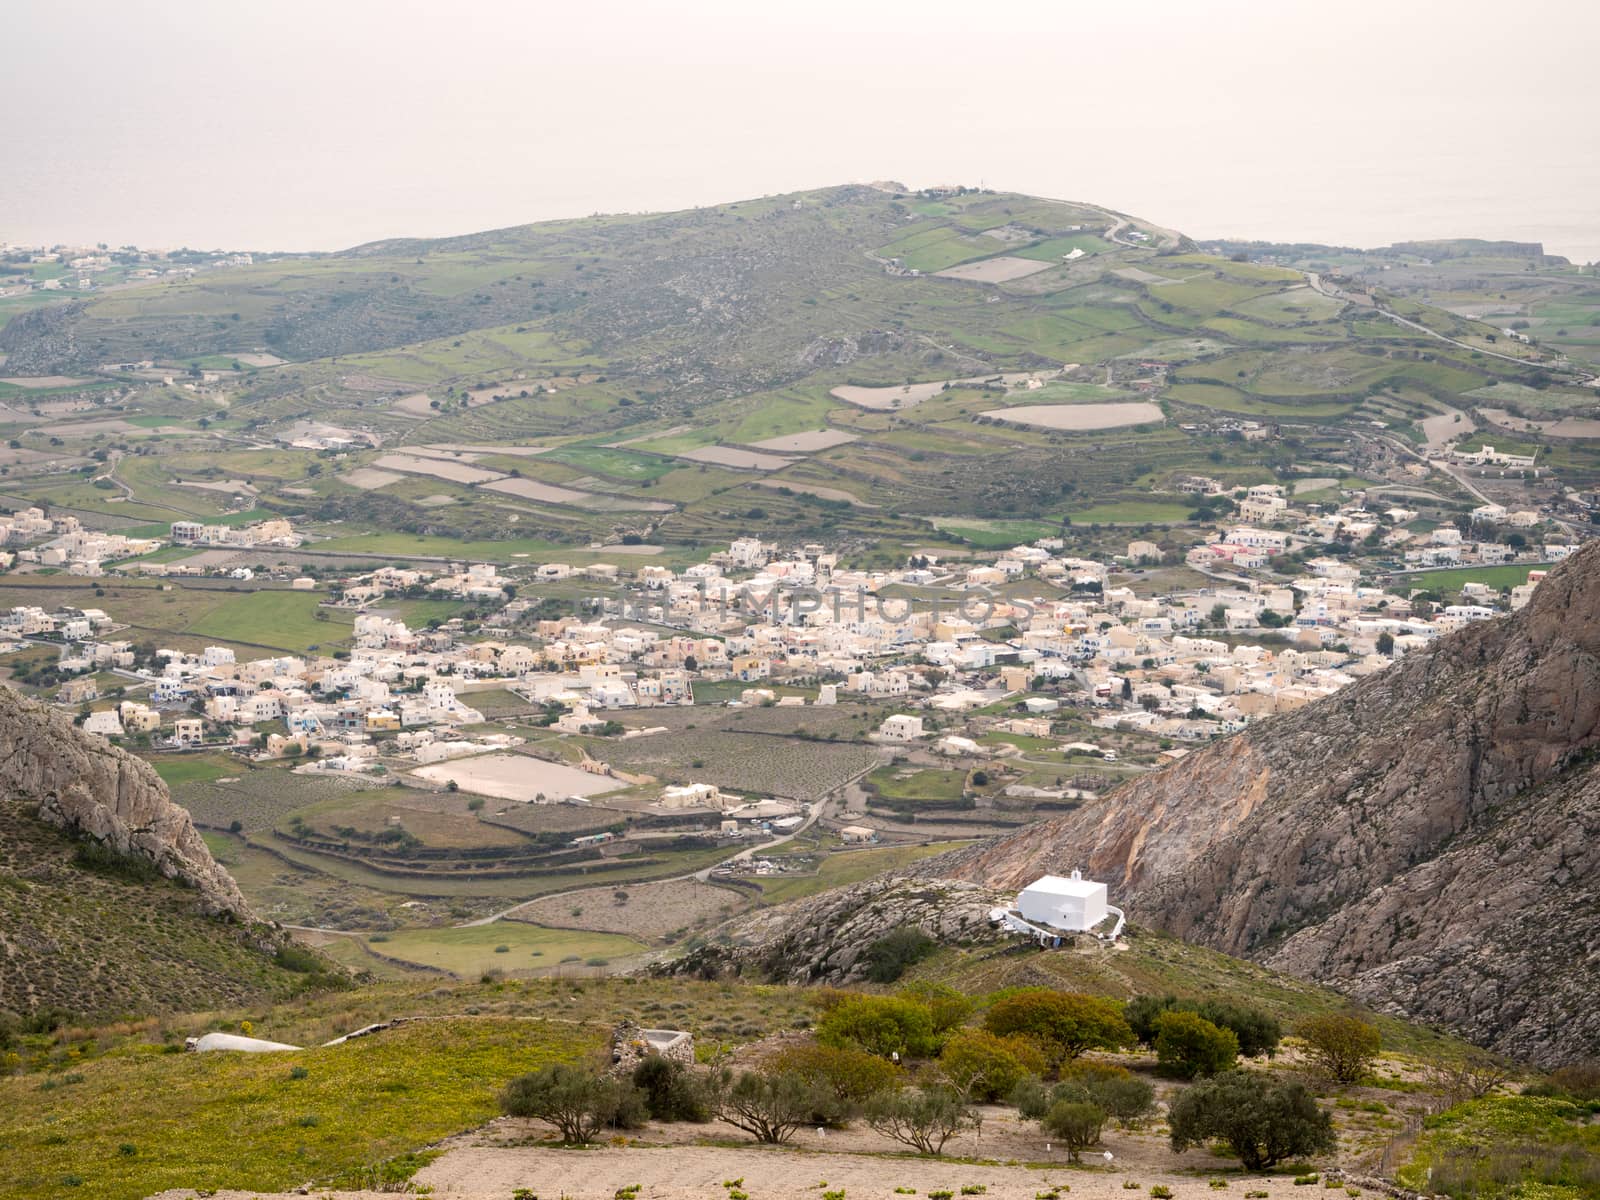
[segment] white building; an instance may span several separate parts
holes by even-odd
[[[919,716],[904,714],[897,714],[886,718],[878,731],[884,740],[906,742],[915,740],[924,736],[923,719]]]
[[[1024,888],[1018,895],[1017,909],[1025,920],[1065,931],[1080,932],[1090,930],[1108,915],[1107,885],[1083,879],[1075,869],[1069,878],[1046,875]]]

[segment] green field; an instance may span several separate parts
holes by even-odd
[[[1185,521],[1191,510],[1189,506],[1168,502],[1149,500],[1128,500],[1101,504],[1069,513],[1070,520],[1076,525],[1101,524],[1169,524]]]
[[[341,642],[348,637],[350,614],[319,608],[320,597],[312,593],[283,590],[263,590],[230,597],[184,631],[196,635],[302,653],[314,647]]]
[[[596,958],[621,959],[644,951],[644,944],[624,935],[547,928],[516,921],[497,921],[492,925],[400,930],[386,936],[388,940],[375,943],[368,937],[368,948],[383,955],[441,969],[458,976],[471,977],[491,969],[518,972],[556,967],[564,963],[582,964]]]
[[[188,784],[212,782],[220,778],[239,775],[250,768],[223,755],[222,754],[165,754],[150,757],[151,764],[170,789]]]
[[[1429,590],[1451,593],[1458,591],[1464,583],[1481,582],[1495,589],[1510,588],[1527,582],[1530,571],[1550,568],[1540,565],[1499,565],[1473,567],[1451,568],[1396,575],[1394,585],[1409,590]]]

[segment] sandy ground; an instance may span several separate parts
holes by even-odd
[[[619,933],[652,939],[702,921],[731,915],[748,904],[746,898],[733,890],[691,880],[624,885],[628,900],[620,904],[615,901],[616,884],[577,893],[535,900],[513,911],[510,918],[549,927]],[[581,916],[572,916],[575,907],[582,909]]]
[[[418,1173],[415,1183],[452,1200],[502,1200],[524,1186],[543,1197],[577,1200],[610,1200],[620,1188],[640,1185],[639,1200],[717,1200],[726,1194],[723,1181],[742,1180],[740,1188],[755,1200],[819,1200],[823,1191],[843,1190],[850,1200],[897,1200],[911,1189],[921,1198],[936,1190],[983,1195],[994,1200],[1030,1200],[1054,1188],[1072,1200],[1144,1200],[1154,1185],[1168,1186],[1176,1200],[1201,1200],[1212,1195],[1207,1179],[1227,1177],[1226,1196],[1241,1197],[1245,1191],[1262,1190],[1273,1200],[1307,1200],[1305,1188],[1296,1192],[1291,1175],[1255,1176],[1226,1170],[1231,1163],[1196,1150],[1174,1157],[1160,1134],[1107,1129],[1102,1148],[1085,1153],[1082,1165],[1074,1165],[1030,1123],[1020,1123],[1008,1109],[988,1108],[980,1131],[951,1140],[942,1159],[916,1157],[862,1125],[821,1135],[811,1128],[798,1132],[787,1147],[761,1147],[727,1125],[654,1126],[582,1152],[534,1143],[546,1131],[538,1123],[504,1119],[447,1144],[446,1153]],[[377,1193],[318,1193],[347,1200],[377,1198]],[[193,1192],[162,1192],[160,1200],[192,1200]],[[244,1200],[253,1193],[217,1192],[217,1200]],[[733,1143],[721,1145],[695,1144],[702,1139]]]
[[[343,482],[364,490],[374,490],[399,481],[405,477],[401,474],[362,466],[338,477]]]
[[[1427,447],[1430,451],[1440,450],[1457,436],[1467,436],[1476,430],[1476,424],[1469,415],[1447,407],[1443,412],[1425,418],[1418,423],[1426,439]]]
[[[1026,406],[990,410],[981,415],[1021,425],[1059,431],[1092,431],[1162,421],[1165,415],[1156,404],[1148,402],[1124,402]]]
[[[1029,379],[1032,372],[1014,373],[967,377],[912,384],[871,387],[865,386],[845,385],[831,389],[830,395],[861,407],[874,410],[904,409],[936,396],[948,385],[977,384],[996,379],[1010,387]]]
[[[428,475],[454,482],[470,484],[499,480],[505,477],[503,473],[478,468],[455,462],[445,461],[408,454],[395,453],[381,456],[371,465],[378,469]]]
[[[434,415],[435,411],[432,407],[432,398],[425,393],[414,393],[400,398],[392,402],[390,409],[421,416],[429,416]]]
[[[456,498],[445,494],[434,494],[415,501],[419,506],[427,508],[441,507],[457,503]]]
[[[288,361],[270,353],[258,352],[236,354],[234,358],[242,364],[255,367],[266,367],[278,365]]]
[[[497,798],[531,802],[541,792],[550,800],[578,795],[596,795],[625,788],[627,784],[619,780],[589,773],[574,767],[517,754],[488,754],[421,767],[411,774],[428,781],[442,784],[454,779],[461,790]]]
[[[749,444],[752,449],[780,452],[795,452],[802,453],[820,451],[859,440],[857,435],[838,430],[817,430],[775,437]]]
[[[972,263],[955,266],[934,273],[940,277],[988,283],[1001,283],[1026,277],[1049,269],[1057,264],[1052,262],[1009,256],[1001,256]]]
[[[723,446],[709,446],[681,453],[677,457],[681,459],[740,469],[763,470],[775,470],[792,465],[796,459],[766,453]]]

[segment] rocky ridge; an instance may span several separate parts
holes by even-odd
[[[36,806],[38,818],[70,834],[97,842],[121,855],[146,861],[162,875],[192,888],[207,915],[225,916],[247,923],[255,920],[233,878],[214,860],[186,810],[171,801],[165,784],[146,762],[74,727],[69,715],[24,697],[9,687],[0,687],[0,800]]]

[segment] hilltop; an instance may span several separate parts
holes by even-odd
[[[1423,424],[1483,404],[1521,426],[1592,413],[1596,397],[1546,350],[1505,338],[1496,325],[1385,293],[1370,261],[1202,252],[1177,231],[1102,206],[966,188],[921,193],[850,185],[664,214],[586,217],[435,240],[390,240],[334,254],[207,269],[191,279],[112,288],[17,314],[0,331],[8,372],[49,382],[0,392],[29,404],[89,401],[93,412],[57,422],[18,407],[0,417],[22,457],[10,485],[112,519],[205,515],[228,498],[175,487],[185,476],[243,481],[264,510],[341,527],[342,550],[429,553],[430,536],[487,544],[527,539],[571,546],[635,536],[660,545],[699,546],[742,535],[755,523],[813,540],[995,546],[1101,522],[1179,524],[1187,512],[1173,482],[1186,472],[1255,483],[1304,465],[1407,495],[1417,481],[1404,470],[1431,439]],[[47,465],[52,437],[78,453],[163,450],[163,465],[131,461],[115,473],[129,493],[66,483]],[[1548,461],[1571,487],[1600,478],[1600,454],[1557,430]],[[306,437],[331,433],[344,449],[334,468]],[[1445,503],[1468,498],[1447,478],[1437,479]]]
[[[857,977],[862,928],[910,923],[952,939],[978,936],[988,897],[1079,866],[1103,880],[1138,923],[1341,990],[1381,1011],[1438,1024],[1511,1055],[1548,1064],[1592,1056],[1600,1046],[1600,1021],[1592,1002],[1600,894],[1600,546],[1591,545],[1551,574],[1526,608],[1508,617],[1476,623],[1328,698],[1262,722],[1111,792],[1104,800],[974,848],[927,860],[905,878],[882,879],[817,898],[788,914],[757,914],[736,930],[732,959],[787,976]]]

